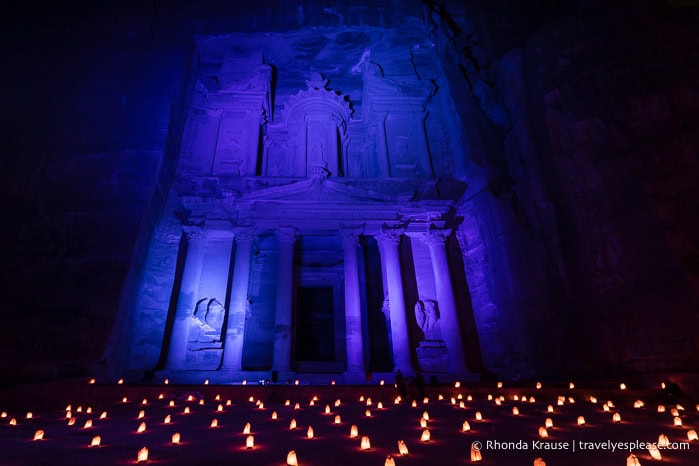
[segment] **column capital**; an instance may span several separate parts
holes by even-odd
[[[384,229],[381,233],[375,236],[380,246],[385,246],[391,244],[398,245],[401,237],[403,233],[403,229],[396,229],[392,230],[388,229]]]
[[[238,227],[233,229],[233,234],[234,232],[236,242],[243,241],[247,240],[250,241],[254,238],[254,231],[255,231],[253,227]]]
[[[189,226],[183,225],[182,228],[183,235],[187,238],[188,241],[205,240],[207,236],[207,232],[206,227],[202,226]]]
[[[275,233],[280,244],[294,244],[299,234],[298,230],[294,227],[290,226],[279,226],[275,232]]]
[[[363,226],[352,226],[340,225],[340,234],[342,238],[343,242],[358,243],[359,237],[363,232]]]
[[[421,240],[425,243],[429,245],[445,245],[449,236],[451,235],[452,231],[451,229],[445,229],[441,230],[431,230],[427,232],[422,235]]]

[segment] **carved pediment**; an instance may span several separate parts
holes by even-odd
[[[244,195],[240,201],[250,200],[301,201],[346,202],[404,202],[409,200],[414,196],[414,192],[385,192],[365,189],[321,177],[315,177],[286,185],[263,189]]]

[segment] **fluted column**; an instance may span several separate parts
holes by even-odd
[[[248,293],[250,274],[250,253],[253,237],[253,228],[239,228],[235,232],[236,249],[234,263],[233,277],[224,349],[221,369],[236,371],[242,370],[242,353],[245,328],[245,315],[248,302]]]
[[[432,261],[438,305],[440,316],[440,329],[448,351],[448,369],[451,374],[461,374],[467,372],[460,326],[448,261],[446,243],[451,230],[433,230],[423,236],[429,247]]]
[[[363,340],[361,312],[361,303],[359,281],[359,269],[357,251],[360,229],[344,229],[341,231],[344,251],[345,316],[346,324],[346,338],[347,372],[364,372]]]
[[[405,374],[412,373],[410,341],[406,315],[399,250],[400,232],[388,231],[377,236],[382,261],[385,265],[390,318],[391,318],[391,334],[395,369],[399,369]]]
[[[172,333],[170,340],[166,368],[175,370],[185,368],[187,347],[192,317],[196,304],[203,260],[203,255],[206,238],[206,231],[201,227],[183,226],[183,232],[187,241],[186,257],[181,281]]]
[[[291,348],[293,277],[294,246],[297,235],[296,229],[289,227],[280,227],[276,232],[279,244],[279,252],[277,276],[277,289],[274,334],[273,370],[284,372],[291,370]]]

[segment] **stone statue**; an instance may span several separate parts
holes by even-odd
[[[418,301],[415,305],[415,314],[418,325],[423,332],[425,341],[437,341],[442,340],[438,307],[436,301],[428,299]]]

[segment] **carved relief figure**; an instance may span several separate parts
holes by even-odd
[[[415,314],[418,325],[423,332],[425,341],[430,341],[441,340],[442,338],[440,326],[440,318],[437,303],[436,301],[427,299],[418,301],[415,305]]]
[[[215,298],[210,299],[206,297],[198,301],[192,317],[192,325],[191,327],[189,341],[200,342],[216,342],[220,341],[222,327],[226,311],[223,305]]]

